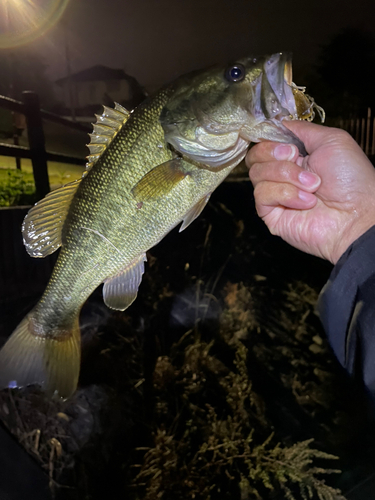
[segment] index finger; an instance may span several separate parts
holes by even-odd
[[[283,124],[293,132],[304,144],[308,153],[311,154],[325,143],[331,142],[338,130],[333,128],[298,120],[292,121],[283,120]],[[285,155],[280,157],[278,152],[285,144],[267,141],[263,141],[251,148],[246,157],[246,163],[249,168],[255,163],[275,160],[276,159],[296,162],[299,155],[297,148],[292,145],[288,145],[294,149],[294,153],[289,158],[285,152]],[[278,151],[275,152],[276,147]]]
[[[257,144],[250,149],[246,157],[245,161],[248,168],[249,168],[256,163],[260,163],[272,161],[277,160],[286,161],[290,161],[295,162],[299,156],[298,148],[294,145],[275,142],[265,141]]]

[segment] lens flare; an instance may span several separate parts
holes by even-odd
[[[29,43],[42,35],[56,24],[64,12],[70,0],[0,0],[0,49],[12,48]]]

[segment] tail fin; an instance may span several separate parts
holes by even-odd
[[[79,374],[80,360],[80,337],[78,315],[75,320],[72,328],[68,330],[64,328],[61,333],[57,332],[53,336],[41,335],[33,317],[33,310],[21,321],[0,352],[0,388],[9,388],[22,387],[33,384],[38,384],[50,396],[57,394],[62,398],[67,398],[72,395],[77,386]]]

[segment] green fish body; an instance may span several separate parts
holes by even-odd
[[[24,242],[29,254],[35,257],[43,257],[62,247],[49,283],[40,301],[18,326],[0,352],[0,387],[20,387],[35,383],[41,385],[46,392],[65,398],[73,393],[78,383],[80,356],[79,314],[82,306],[91,293],[102,283],[104,302],[113,309],[124,310],[135,300],[142,277],[147,250],[153,247],[173,228],[182,222],[180,231],[186,228],[201,212],[215,189],[244,157],[250,142],[268,139],[295,143],[303,154],[304,146],[282,123],[283,119],[298,118],[294,97],[297,87],[285,78],[286,68],[290,68],[289,58],[277,54],[268,58],[246,59],[227,68],[215,68],[182,77],[156,94],[130,113],[117,104],[114,110],[107,108],[94,126],[90,144],[89,169],[82,179],[52,192],[32,208],[25,219],[23,227]],[[299,104],[305,114],[314,106],[312,100],[299,92]]]

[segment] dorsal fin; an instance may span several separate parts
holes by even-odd
[[[91,140],[88,146],[90,153],[87,157],[86,169],[90,169],[111,142],[122,126],[128,119],[131,113],[119,104],[115,102],[115,108],[110,108],[105,105],[102,116],[96,115],[97,120],[93,127],[93,133],[89,134]]]

